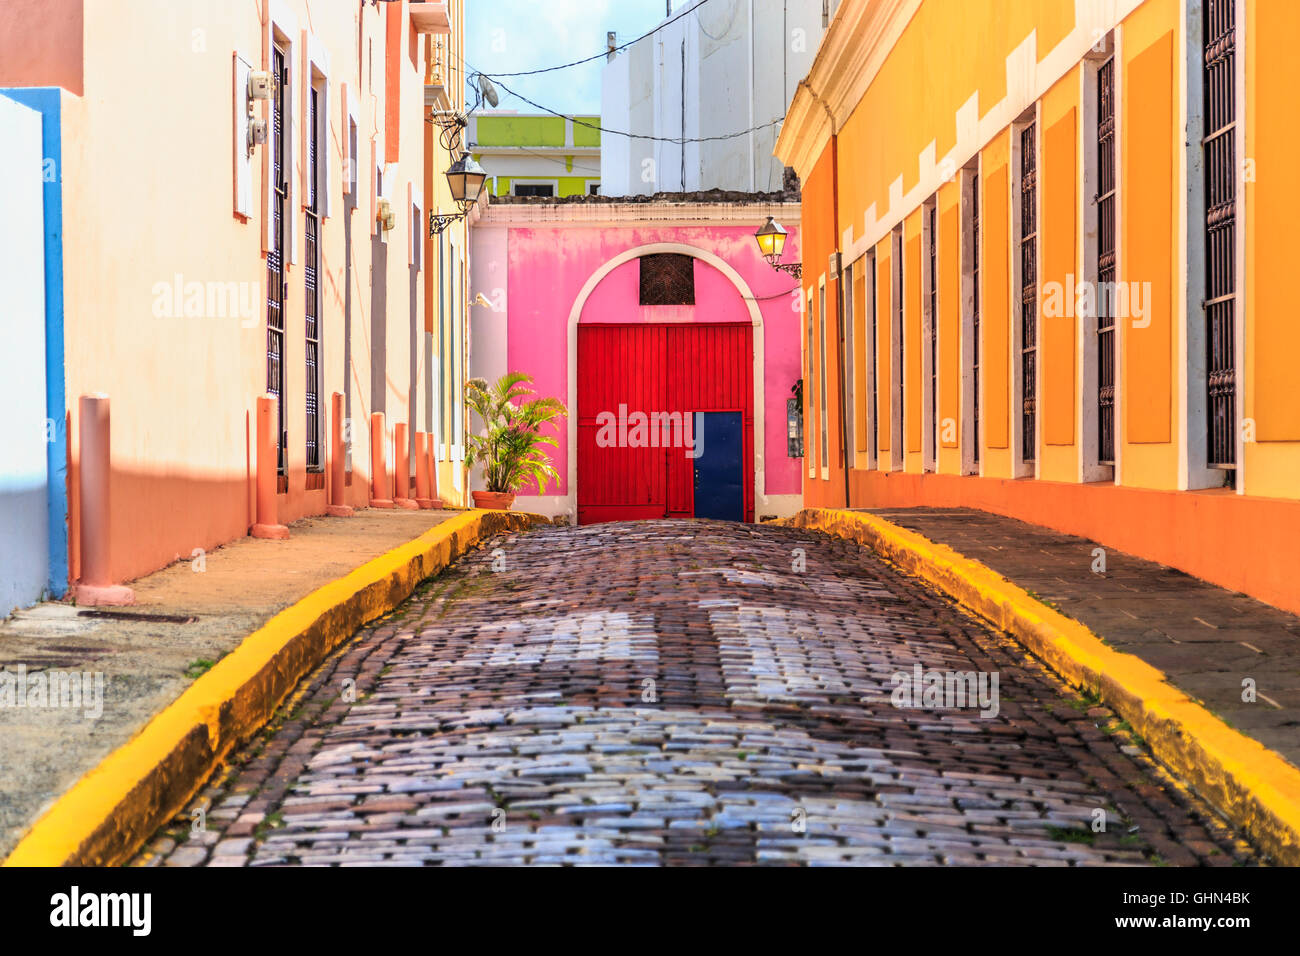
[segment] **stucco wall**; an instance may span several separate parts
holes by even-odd
[[[766,496],[797,496],[801,493],[800,460],[786,457],[786,400],[800,375],[798,289],[789,277],[774,271],[758,255],[751,225],[654,226],[640,222],[587,227],[513,224],[499,227],[505,236],[503,269],[501,240],[479,243],[475,259],[476,286],[490,297],[497,283],[476,277],[506,274],[506,322],[475,327],[487,331],[486,340],[476,333],[474,349],[478,369],[503,367],[532,374],[540,393],[569,400],[572,371],[569,367],[569,321],[574,305],[588,280],[607,263],[626,251],[660,243],[671,243],[719,257],[736,270],[756,301],[762,318],[764,483]],[[693,307],[639,306],[636,259],[614,267],[592,290],[581,311],[581,322],[751,321],[748,305],[734,283],[714,266],[697,257],[695,266],[697,304]],[[568,479],[568,424],[564,425],[552,457],[562,479],[546,490],[547,501],[519,505],[562,512],[566,503],[555,500],[573,495]],[[786,258],[798,256],[798,231],[792,228]],[[769,513],[759,501],[759,514]]]
[[[83,96],[65,95],[62,118],[65,227],[66,360],[70,474],[70,578],[79,577],[77,396],[95,391],[109,395],[112,403],[112,575],[124,581],[246,533],[253,520],[255,402],[267,389],[265,146],[253,153],[247,215],[235,213],[234,55],[258,69],[267,68],[269,25],[261,20],[264,9],[289,44],[292,192],[286,208],[289,253],[284,321],[289,488],[278,498],[280,522],[323,512],[328,492],[306,488],[304,151],[308,57],[326,72],[325,134],[320,145],[330,207],[320,229],[321,402],[326,440],[330,394],[346,392],[353,439],[353,481],[343,491],[349,504],[368,503],[372,352],[384,352],[383,381],[376,383],[391,423],[411,420],[411,402],[429,371],[421,337],[424,270],[412,270],[412,198],[424,193],[423,40],[402,26],[398,89],[386,82],[387,8],[336,6],[320,11],[303,0],[270,0],[264,5],[211,3],[200,0],[105,1],[84,6]],[[397,225],[381,244],[372,235],[375,166],[385,162],[386,98],[392,90],[399,94],[400,156],[385,167],[384,192],[392,199]],[[346,105],[351,100],[358,129],[356,196],[345,196]],[[6,41],[18,43],[46,29],[39,17],[13,22]],[[36,67],[11,81],[25,86],[48,81]],[[233,300],[221,304],[209,295],[219,288],[237,290]],[[387,322],[375,323],[372,306],[385,302]]]
[[[4,463],[0,471],[0,616],[39,599],[47,585],[48,549],[46,510],[48,501],[45,372],[45,316],[42,187],[42,114],[0,95],[0,175],[3,201],[0,205],[0,289],[4,290],[4,306],[0,311],[0,332],[5,343],[0,355],[0,442]]]

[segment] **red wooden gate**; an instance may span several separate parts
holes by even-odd
[[[745,520],[754,520],[753,378],[752,326],[738,323],[692,324],[595,324],[578,326],[577,485],[578,523],[584,524],[604,521],[693,516],[693,461],[684,447],[630,447],[626,441],[603,447],[598,440],[603,412],[618,417],[622,405],[627,415],[665,413],[685,420],[694,412],[741,411],[744,420]]]

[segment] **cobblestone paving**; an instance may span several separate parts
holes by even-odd
[[[698,864],[931,865],[1231,864],[1256,860],[1251,850],[1146,757],[1110,712],[1069,692],[1026,654],[853,543],[796,529],[711,522],[660,521],[544,530],[496,539],[420,589],[401,609],[362,633],[319,670],[275,720],[135,861],[142,865]],[[981,717],[976,708],[910,709],[893,705],[894,674],[927,671],[998,673],[1000,697],[997,716]],[[1106,832],[1093,832],[1097,811],[1105,811]]]

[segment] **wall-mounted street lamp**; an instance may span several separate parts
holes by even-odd
[[[487,177],[486,172],[465,152],[446,172],[452,198],[461,210],[458,214],[430,213],[430,236],[434,237],[442,233],[452,224],[465,218],[478,201]]]
[[[802,275],[802,268],[800,263],[785,264],[780,262],[788,232],[769,215],[766,222],[755,234],[762,256],[776,270],[787,273],[799,280]]]
[[[430,237],[436,237],[452,224],[465,218],[479,200],[487,175],[480,165],[472,159],[468,152],[461,149],[461,137],[469,122],[469,115],[479,108],[485,100],[493,107],[498,105],[499,97],[495,87],[485,75],[475,74],[477,78],[477,102],[467,113],[453,110],[433,111],[427,119],[439,127],[439,142],[451,155],[460,152],[460,156],[446,172],[452,198],[461,210],[459,214],[430,213]]]

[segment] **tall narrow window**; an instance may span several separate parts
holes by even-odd
[[[904,467],[905,457],[903,449],[906,406],[904,359],[904,323],[903,292],[904,286],[902,230],[901,226],[894,229],[892,260],[894,264],[893,297],[893,328],[891,338],[894,345],[892,367],[894,399],[891,403],[891,454],[894,466],[900,470]]]
[[[806,306],[807,329],[805,393],[807,397],[808,410],[807,419],[809,426],[805,433],[815,437],[819,431],[815,428],[816,415],[815,368],[815,320],[813,308],[813,297],[810,289],[807,297]],[[805,452],[808,457],[809,478],[815,475],[815,455],[808,453],[808,446],[813,443],[809,440],[806,444]]]
[[[880,426],[878,420],[878,376],[877,353],[877,293],[876,284],[879,280],[876,271],[875,258],[873,254],[867,261],[868,273],[872,281],[868,290],[865,305],[870,315],[870,332],[868,341],[869,357],[867,372],[871,382],[869,412],[868,416],[871,463],[873,467],[879,468],[878,451],[878,430]]]
[[[856,413],[854,335],[854,268],[850,265],[844,267],[841,285],[844,297],[843,311],[844,349],[843,389],[844,399],[844,421],[842,425],[846,468],[852,468],[856,449]]]
[[[937,402],[938,395],[937,334],[938,324],[937,299],[937,200],[928,207],[928,228],[929,232],[928,263],[929,292],[928,297],[929,321],[928,332],[929,378],[929,395],[931,446],[930,470],[937,470],[939,442],[939,410]]]
[[[1206,286],[1205,290],[1208,436],[1208,464],[1213,467],[1234,467],[1236,447],[1235,302],[1236,285],[1235,34],[1235,0],[1207,0],[1204,16],[1204,163],[1206,218]]]
[[[1097,155],[1098,194],[1096,199],[1098,218],[1097,263],[1097,283],[1101,294],[1097,296],[1097,353],[1098,461],[1102,464],[1114,464],[1115,340],[1115,322],[1112,297],[1108,291],[1113,288],[1116,263],[1116,186],[1114,84],[1114,57],[1101,64],[1098,72]]]
[[[319,265],[319,163],[318,89],[314,86],[309,89],[309,108],[307,136],[308,200],[305,216],[305,257],[304,261],[305,303],[305,351],[306,367],[305,390],[306,420],[306,464],[308,471],[319,472],[323,470],[319,405],[320,383],[320,333],[318,279]]]
[[[276,397],[277,415],[277,469],[280,476],[280,490],[286,490],[286,443],[284,377],[284,248],[285,215],[288,191],[284,133],[284,110],[288,76],[285,50],[275,45],[272,54],[272,69],[274,88],[271,103],[271,146],[270,157],[272,222],[270,247],[267,253],[267,392]]]
[[[1029,123],[1021,132],[1021,169],[1020,196],[1021,226],[1020,241],[1022,294],[1021,309],[1021,391],[1022,417],[1022,459],[1026,462],[1033,462],[1036,456],[1036,337],[1038,302],[1036,241],[1037,219],[1036,196],[1036,123]]]
[[[438,413],[436,431],[437,441],[449,445],[446,412],[447,392],[450,368],[446,343],[446,331],[445,326],[447,294],[446,294],[445,235],[438,235],[438,295],[436,320],[437,324],[438,344],[439,381],[437,411]]]
[[[465,304],[463,290],[463,262],[458,252],[453,257],[451,276],[451,305],[452,333],[450,345],[451,353],[451,378],[453,391],[452,412],[452,441],[464,456],[464,416],[465,410],[464,387],[464,358],[465,340],[463,326]]]
[[[973,409],[972,448],[972,461],[977,467],[980,461],[980,421],[981,319],[981,288],[980,259],[981,251],[980,178],[978,169],[971,179],[971,200],[970,211],[972,240],[971,244],[972,308],[972,405]]]
[[[826,291],[823,284],[819,289],[818,300],[819,387],[820,419],[821,467],[824,471],[829,468],[828,436],[828,417],[827,354],[826,317]]]

